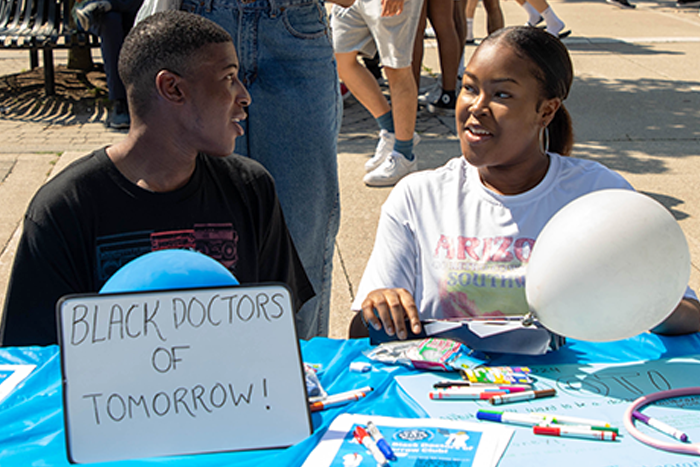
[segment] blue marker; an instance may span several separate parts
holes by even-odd
[[[379,430],[373,422],[369,421],[367,425],[367,430],[374,440],[377,446],[387,459],[395,461],[396,457],[393,451]]]

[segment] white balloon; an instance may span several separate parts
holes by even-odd
[[[687,242],[681,228],[670,213],[660,204],[648,196],[629,190],[609,189],[591,193],[572,201],[553,216],[536,239],[527,268],[526,295],[531,311],[546,328],[560,335],[586,341],[602,342],[627,338],[655,327],[666,319],[682,299],[690,276],[690,256]]]

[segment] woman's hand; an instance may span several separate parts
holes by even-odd
[[[380,330],[384,327],[386,334],[390,336],[396,335],[401,340],[406,339],[407,335],[405,320],[408,319],[413,333],[417,334],[421,332],[421,326],[418,311],[412,296],[406,289],[400,288],[394,288],[392,289],[379,289],[372,291],[362,303],[362,312],[365,321],[376,330]]]
[[[404,5],[404,0],[382,0],[382,7],[381,16],[384,17],[396,16],[402,13]]]
[[[330,3],[333,3],[338,5],[344,8],[348,8],[354,4],[355,0],[326,0]]]

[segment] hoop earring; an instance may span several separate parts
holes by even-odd
[[[549,145],[550,141],[548,127],[544,127],[540,133],[540,137],[539,139],[541,152],[546,155],[549,151]]]

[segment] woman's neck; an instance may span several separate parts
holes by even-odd
[[[550,159],[547,154],[539,153],[538,156],[527,159],[527,163],[514,166],[483,167],[478,170],[481,182],[484,186],[497,193],[503,195],[516,195],[529,191],[540,183],[546,175],[550,164]]]

